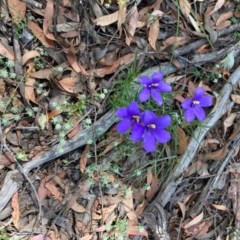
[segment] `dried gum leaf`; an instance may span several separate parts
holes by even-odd
[[[107,26],[113,23],[118,21],[118,19],[119,11],[117,11],[111,14],[99,17],[96,19],[94,21],[95,24],[101,26]]]

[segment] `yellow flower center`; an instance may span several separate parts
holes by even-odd
[[[147,126],[151,128],[153,129],[156,129],[156,125],[155,124],[151,124]]]
[[[200,103],[200,101],[193,101],[194,106],[195,105],[199,105]]]

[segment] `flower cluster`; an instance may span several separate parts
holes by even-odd
[[[153,112],[149,110],[141,111],[137,102],[132,101],[127,107],[121,107],[117,110],[116,115],[121,119],[117,126],[117,131],[121,134],[125,133],[131,129],[131,134],[130,139],[134,142],[138,142],[142,140],[145,151],[150,153],[155,151],[157,143],[167,143],[171,138],[170,133],[166,129],[171,125],[171,119],[169,115],[158,116]],[[139,82],[143,87],[140,92],[138,97],[140,102],[145,102],[152,98],[160,107],[163,103],[163,99],[161,94],[165,92],[171,92],[172,89],[171,85],[163,81],[163,72],[156,73],[158,72],[152,74],[151,78],[146,76],[142,76],[139,78]],[[195,91],[193,98],[188,98],[183,101],[181,105],[185,112],[184,114],[186,122],[192,122],[196,118],[200,121],[204,120],[206,116],[203,108],[208,107],[212,105],[212,97],[207,95],[202,87],[197,87]]]
[[[156,142],[163,143],[168,142],[171,138],[169,132],[165,130],[171,123],[171,119],[169,115],[164,115],[166,116],[159,117],[151,111],[147,110],[144,112],[140,112],[138,104],[136,102],[132,102],[126,107],[122,107],[117,110],[117,116],[123,119],[118,123],[117,128],[118,132],[122,134],[127,132],[131,127],[132,131],[130,139],[134,142],[137,142],[143,140],[143,146],[146,152],[151,152],[155,151],[156,146]]]

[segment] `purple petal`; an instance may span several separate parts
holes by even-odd
[[[194,112],[194,113],[199,121],[203,121],[206,117],[206,115],[204,109],[201,107],[197,106],[193,108]]]
[[[162,81],[163,79],[164,73],[160,72],[156,72],[152,74],[152,82],[154,83],[158,83]]]
[[[192,104],[192,99],[188,98],[189,99],[185,99],[181,104],[182,108],[186,110],[190,108],[191,108]]]
[[[143,85],[147,85],[147,86],[152,83],[152,79],[146,76],[142,76],[140,77],[139,78],[139,83]]]
[[[159,84],[158,89],[162,92],[171,92],[172,90],[172,89],[171,85],[163,81],[162,80]]]
[[[126,132],[130,129],[131,125],[131,120],[129,119],[124,119],[120,121],[117,126],[117,131],[121,134],[125,133]]]
[[[200,100],[201,97],[204,96],[205,92],[204,88],[200,87],[197,87],[195,90],[193,99],[196,100]]]
[[[146,110],[143,115],[143,122],[145,126],[147,126],[151,124],[155,124],[157,121],[157,116],[155,115],[156,114],[148,110]]]
[[[159,143],[163,143],[163,144],[167,142],[171,139],[171,136],[169,132],[163,129],[156,129],[152,131],[152,133],[156,139]]]
[[[159,91],[155,89],[152,89],[151,91],[151,95],[153,99],[157,104],[161,106],[163,104],[163,100],[161,95]]]
[[[151,133],[147,131],[144,136],[143,139],[143,144],[145,151],[149,153],[150,152],[154,152],[156,148],[156,142],[155,138]]]
[[[137,115],[141,114],[140,113],[138,104],[135,102],[131,102],[128,107],[128,112],[130,116]]]
[[[194,108],[190,108],[186,110],[184,114],[186,122],[190,123],[191,122],[195,119],[195,115],[193,109]]]
[[[169,115],[166,115],[162,116],[158,118],[156,123],[158,128],[161,129],[167,128],[171,123],[171,117]]]
[[[130,139],[134,142],[137,142],[141,140],[143,136],[145,129],[145,127],[137,123],[133,125],[132,132]]]
[[[120,118],[125,118],[129,117],[127,108],[125,107],[121,107],[116,111],[116,115]]]
[[[142,102],[146,102],[150,97],[150,89],[146,88],[144,88],[140,91],[139,96],[139,100]]]
[[[212,96],[211,96],[205,95],[207,96],[202,96],[199,101],[200,101],[200,106],[203,107],[208,107],[212,106]]]

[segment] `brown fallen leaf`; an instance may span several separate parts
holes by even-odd
[[[32,101],[33,103],[37,103],[35,95],[34,86],[35,88],[35,79],[33,78],[27,77],[26,80],[25,89],[24,94],[25,92],[25,98],[28,100]]]
[[[86,145],[86,146],[81,156],[79,163],[80,172],[83,173],[84,173],[86,166],[88,158],[88,154],[90,149],[90,145]]]
[[[49,191],[50,195],[55,196],[53,197],[59,201],[62,201],[62,195],[56,186],[54,182],[50,180],[51,181],[49,181],[45,184],[45,188]]]
[[[44,34],[42,29],[39,26],[39,25],[34,22],[30,20],[29,20],[27,24],[28,28],[31,30],[34,35],[43,45],[44,46],[47,48],[54,48],[54,42],[46,38]]]
[[[183,129],[179,127],[177,130],[178,142],[178,154],[180,155],[184,153],[188,145],[188,138]]]
[[[228,151],[228,148],[226,144],[224,147],[216,151],[207,153],[205,154],[201,154],[199,157],[200,160],[203,161],[207,161],[212,160],[219,161],[224,159]]]
[[[11,205],[11,206],[13,210],[12,215],[13,223],[16,229],[19,229],[19,219],[20,215],[19,206],[19,200],[18,193],[15,193],[12,198]]]
[[[209,16],[220,9],[224,4],[225,2],[225,0],[218,0],[214,8],[211,12],[208,13]]]
[[[138,17],[138,10],[136,5],[134,5],[130,11],[125,22],[125,28],[127,32],[125,41],[128,46],[130,46],[132,40],[135,33],[137,27]]]
[[[150,26],[148,34],[148,40],[151,47],[155,50],[156,50],[156,42],[159,34],[160,28],[159,19],[156,19]]]
[[[231,16],[232,18],[234,14],[233,11],[231,11],[221,14],[216,22],[216,26],[218,26],[227,20],[231,19]]]
[[[186,17],[190,17],[189,16],[191,12],[191,5],[189,1],[190,0],[179,0],[179,3],[181,11]]]
[[[72,53],[67,53],[66,56],[69,63],[74,70],[78,73],[82,73],[84,75],[89,75],[89,74],[80,64],[75,58]]]
[[[22,57],[22,65],[24,65],[30,60],[36,57],[39,57],[40,55],[39,51],[35,50],[33,50],[25,52],[23,56]]]
[[[74,211],[78,213],[82,213],[86,212],[86,210],[81,204],[77,203],[77,201],[73,202],[75,203],[72,203],[70,208]]]
[[[133,62],[135,56],[136,55],[131,53],[126,55],[125,55],[119,58],[112,66],[96,69],[94,70],[97,77],[104,77],[106,75],[114,73],[117,69],[118,67],[124,64],[128,64],[132,62]]]
[[[223,123],[224,127],[224,137],[226,133],[228,128],[232,126],[235,119],[236,119],[237,113],[230,113],[230,115],[225,119]]]
[[[118,21],[118,19],[119,11],[118,11],[114,12],[114,13],[102,16],[101,16],[94,20],[94,22],[96,25],[103,26],[107,26],[113,23]]]
[[[224,211],[228,211],[229,209],[224,205],[212,204],[212,206],[218,210]]]
[[[43,23],[43,30],[44,34],[47,38],[51,40],[56,41],[55,37],[54,36],[50,31],[49,33],[49,27],[52,26],[52,21],[53,17],[52,17],[54,14],[54,5],[52,0],[47,0],[47,4],[46,5],[44,18]]]
[[[66,77],[59,81],[58,82],[65,91],[72,93],[76,93],[75,89],[76,79],[75,79],[71,77]]]
[[[15,55],[13,50],[12,47],[8,46],[7,44],[2,42],[1,40],[0,42],[0,55],[1,55],[11,60],[15,60]]]
[[[203,216],[204,216],[202,211],[199,215],[194,218],[189,222],[185,225],[182,227],[185,229],[190,228],[190,227],[199,223],[203,220]]]
[[[20,0],[7,0],[9,8],[9,10],[12,16],[12,18],[15,24],[17,24],[25,18],[26,10],[26,3]]]

